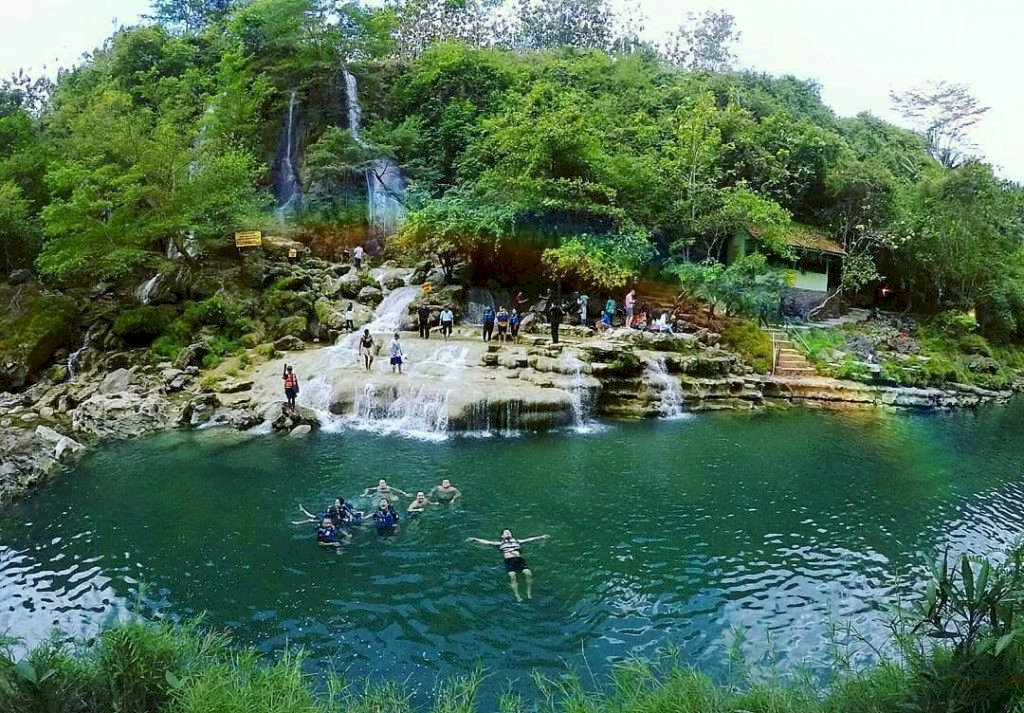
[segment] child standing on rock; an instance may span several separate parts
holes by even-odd
[[[400,339],[400,334],[396,332],[392,341],[390,344],[390,363],[394,374],[397,368],[397,373],[402,374],[403,355],[404,356]]]

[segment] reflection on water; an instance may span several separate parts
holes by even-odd
[[[485,664],[496,689],[534,670],[559,674],[567,664],[602,675],[610,661],[676,644],[684,660],[711,671],[720,670],[735,627],[749,627],[747,650],[754,658],[764,654],[768,633],[783,666],[824,660],[829,623],[849,623],[872,642],[885,640],[886,608],[898,594],[895,573],[913,574],[940,548],[984,554],[1010,543],[1024,530],[1022,404],[979,412],[932,416],[837,416],[801,411],[782,414],[702,417],[678,422],[611,425],[584,438],[569,433],[428,443],[350,431],[300,441],[272,438],[245,440],[227,433],[167,434],[92,455],[75,473],[27,499],[0,518],[0,628],[35,642],[56,626],[84,635],[124,609],[143,580],[149,605],[171,617],[206,612],[208,623],[232,628],[240,640],[270,652],[288,644],[305,646],[315,667],[360,676],[399,678],[428,690],[439,676]],[[299,517],[298,504],[320,509],[338,495],[354,496],[381,477],[406,491],[427,490],[447,476],[465,493],[460,506],[433,509],[385,539],[364,527],[340,553],[322,551],[312,544],[310,528],[289,523]],[[525,545],[524,554],[536,573],[535,600],[521,605],[513,602],[497,551],[465,543],[467,535],[493,538],[507,525],[521,537],[549,532],[551,540]]]

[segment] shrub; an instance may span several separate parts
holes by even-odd
[[[150,306],[144,305],[120,312],[113,325],[112,329],[115,334],[129,341],[138,343],[151,341],[166,331],[177,315],[175,308],[170,306]]]
[[[760,329],[756,323],[749,321],[734,321],[726,326],[722,333],[723,343],[738,354],[744,362],[751,366],[759,373],[769,373],[772,367],[773,357],[771,339],[767,333]]]

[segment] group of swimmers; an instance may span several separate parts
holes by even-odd
[[[453,505],[463,494],[446,477],[427,494],[421,490],[413,496],[389,484],[386,479],[381,478],[376,486],[368,488],[363,492],[362,497],[379,498],[375,509],[370,514],[356,509],[340,496],[319,516],[312,513],[300,504],[299,508],[306,518],[292,524],[317,524],[316,541],[321,547],[339,548],[346,539],[351,538],[353,528],[371,519],[379,534],[388,536],[396,531],[401,516],[394,506],[402,497],[413,497],[404,514],[413,519],[433,505]],[[523,601],[519,588],[518,574],[522,574],[525,581],[527,599],[532,599],[532,572],[522,554],[522,544],[549,538],[547,534],[517,540],[509,529],[505,528],[497,542],[474,537],[467,538],[468,542],[497,547],[501,553],[512,591],[517,601]]]

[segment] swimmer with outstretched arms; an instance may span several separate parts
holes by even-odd
[[[338,497],[330,507],[322,514],[316,515],[305,509],[303,505],[299,504],[299,510],[305,515],[305,519],[291,522],[295,525],[310,523],[319,523],[325,518],[330,518],[336,527],[346,530],[350,529],[352,525],[359,525],[365,515],[362,511],[358,511],[345,502],[344,498]]]
[[[510,529],[502,530],[500,541],[491,541],[473,537],[468,537],[467,541],[485,545],[498,547],[502,554],[506,570],[509,576],[511,588],[517,601],[522,602],[519,590],[517,575],[521,572],[525,578],[527,599],[532,599],[532,573],[521,553],[521,545],[530,542],[547,539],[549,535],[534,536],[520,540],[514,537]]]
[[[430,492],[430,498],[439,503],[449,504],[453,504],[462,494],[460,490],[451,484],[451,480],[444,478],[440,485],[434,487]]]
[[[389,485],[385,479],[381,478],[378,482],[377,486],[368,488],[364,491],[363,496],[369,496],[378,495],[388,497],[389,500],[396,500],[402,497],[409,497],[409,494],[395,487]]]

